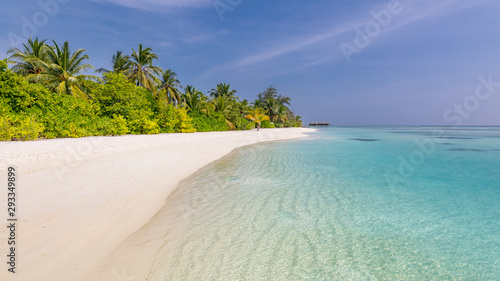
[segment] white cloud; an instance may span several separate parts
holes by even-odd
[[[93,0],[94,2],[105,3],[111,3],[128,7],[149,10],[155,10],[159,8],[197,8],[209,6],[212,2],[212,0]]]
[[[249,66],[270,60],[277,57],[302,50],[308,47],[310,47],[343,34],[351,30],[352,25],[348,25],[344,25],[329,31],[304,38],[306,36],[301,36],[301,38],[295,41],[292,41],[280,46],[274,46],[263,52],[240,59],[240,60],[220,65],[213,68],[204,73],[203,78],[215,73],[222,71],[233,70]]]
[[[350,32],[354,32],[354,27],[359,26],[363,26],[368,21],[373,20],[371,14],[368,13],[348,22],[339,23],[329,31],[313,35],[307,34],[301,34],[294,40],[289,41],[285,44],[277,46],[270,45],[270,48],[259,53],[250,55],[239,60],[222,64],[214,67],[205,72],[201,77],[204,78],[215,73],[239,69],[245,67],[268,61],[280,56],[306,50],[337,39],[336,45],[341,43],[337,38]],[[403,13],[397,16],[403,17],[382,31],[381,37],[386,36],[412,23],[421,21],[431,17],[443,16],[491,1],[492,0],[478,0],[474,2],[461,2],[458,0],[444,0],[440,3],[433,0],[421,1],[416,3],[412,0],[404,0],[400,2],[403,7]],[[339,51],[332,54],[332,46],[336,49],[339,49],[333,45],[328,47],[325,58],[315,60],[308,62],[303,65],[284,71],[284,73],[288,73],[292,71],[325,63],[333,60],[345,58]]]

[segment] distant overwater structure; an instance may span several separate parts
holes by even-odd
[[[331,125],[327,122],[313,122],[309,123],[309,126],[329,126]]]

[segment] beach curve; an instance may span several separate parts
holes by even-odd
[[[27,142],[1,142],[0,147],[3,156],[1,174],[5,179],[6,167],[12,165],[17,168],[19,176],[19,211],[18,256],[21,261],[15,275],[9,275],[10,280],[111,280],[119,278],[133,278],[142,281],[147,275],[155,259],[150,250],[158,250],[153,238],[136,232],[146,225],[163,206],[168,195],[175,190],[179,182],[193,173],[237,148],[261,142],[305,137],[313,129],[297,128],[267,129],[259,131],[218,132],[187,134],[168,134],[147,136],[95,137],[76,139],[62,139]],[[6,194],[0,194],[0,199],[6,203]],[[6,230],[2,228],[2,245]]]

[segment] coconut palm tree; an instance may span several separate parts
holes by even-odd
[[[118,51],[112,56],[112,60],[113,70],[108,70],[104,68],[100,68],[95,71],[98,73],[107,73],[112,72],[117,73],[121,73],[129,69],[130,69],[131,64],[130,60],[130,56],[124,55],[122,51]]]
[[[301,120],[301,116],[297,115],[296,117],[295,115],[295,125],[296,123],[298,127],[302,127],[303,123],[302,118]]]
[[[140,85],[147,89],[156,97],[156,86],[159,82],[159,80],[156,76],[162,72],[161,68],[153,65],[153,61],[158,59],[158,55],[154,54],[151,48],[143,48],[142,44],[139,44],[138,50],[132,49],[131,62],[130,68],[125,72],[127,77],[131,80],[135,82],[138,86]]]
[[[237,92],[236,90],[231,90],[230,88],[230,84],[222,83],[220,83],[213,89],[209,91],[211,97],[217,98],[221,96],[229,97],[233,98]]]
[[[79,49],[72,53],[70,50],[68,40],[61,47],[53,40],[54,46],[46,49],[47,61],[40,59],[37,61],[44,70],[40,73],[29,74],[26,78],[29,81],[39,81],[41,82],[50,89],[60,94],[67,94],[75,97],[86,98],[89,90],[83,83],[85,80],[98,78],[96,76],[80,74],[94,67],[83,62],[90,58],[86,55],[84,55],[85,49]]]
[[[250,104],[247,99],[243,99],[242,101],[238,102],[236,102],[236,106],[240,115],[244,117],[244,116],[250,112],[252,108]]]
[[[275,113],[274,120],[280,122],[284,124],[288,119],[289,110],[286,106],[282,105],[279,105],[279,106]]]
[[[261,122],[270,120],[269,116],[265,115],[266,114],[262,111],[258,109],[254,109],[254,110],[249,113],[249,114],[245,116],[245,118],[253,122],[257,123],[257,131],[259,131],[261,124]]]
[[[182,103],[185,108],[189,111],[192,112],[197,112],[195,111],[201,112],[207,114],[208,112],[207,101],[207,97],[200,91],[196,89],[193,86],[189,85],[185,87],[185,93],[182,94]]]
[[[257,99],[263,101],[267,99],[276,99],[276,98],[278,95],[278,91],[273,85],[269,85],[267,89],[257,95]]]
[[[279,103],[283,105],[290,105],[290,98],[282,95],[278,93],[278,90],[272,85],[265,90],[257,95],[258,100],[264,101],[269,99],[273,99],[277,101]]]
[[[236,126],[234,124],[231,120],[232,120],[233,114],[234,98],[227,96],[222,96],[222,95],[215,98],[214,97],[211,101],[212,106],[213,104],[213,108],[216,112],[220,112],[224,115],[226,122],[230,129],[235,129]]]
[[[276,99],[268,98],[262,103],[262,107],[264,108],[266,114],[274,121],[275,121],[275,117],[279,109],[280,105],[278,101]]]
[[[165,89],[166,95],[169,101],[173,103],[177,106],[181,101],[181,94],[178,88],[182,88],[182,87],[178,78],[177,80],[177,74],[173,71],[169,69],[168,69],[163,72],[162,73],[160,84],[160,88],[161,90]]]
[[[37,38],[34,40],[30,37],[27,44],[23,44],[22,50],[15,48],[10,49],[6,54],[10,54],[8,61],[8,63],[13,64],[12,70],[18,74],[25,76],[32,74],[38,74],[43,73],[44,69],[39,61],[46,62],[47,60],[47,49],[49,49],[48,45],[44,42],[47,40],[41,40],[41,41]],[[38,82],[37,80],[32,82]]]
[[[264,101],[259,99],[257,99],[250,104],[255,108],[260,108],[264,109],[265,105]]]

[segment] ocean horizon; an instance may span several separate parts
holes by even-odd
[[[202,169],[181,183],[178,189],[170,195],[165,206],[173,223],[166,235],[166,240],[148,280],[498,280],[500,273],[500,127],[377,126],[373,127],[322,127],[305,139],[264,143],[243,147]]]

